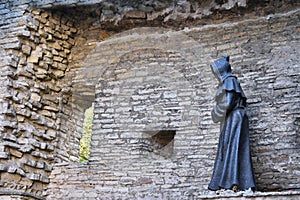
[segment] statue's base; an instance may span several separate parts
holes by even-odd
[[[216,199],[221,200],[244,200],[242,199],[249,200],[299,200],[300,198],[300,191],[294,191],[288,190],[290,191],[274,192],[253,192],[255,193],[239,192],[236,193],[232,192],[220,192],[222,193],[218,194],[215,192],[210,192],[206,194],[202,194],[196,195],[195,196],[197,200],[204,199],[212,200]]]

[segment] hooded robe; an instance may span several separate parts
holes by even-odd
[[[211,181],[207,188],[214,191],[222,189],[231,189],[236,186],[240,190],[246,190],[250,188],[254,191],[256,187],[252,168],[252,164],[250,152],[249,135],[249,126],[248,119],[245,108],[246,108],[246,97],[236,77],[231,72],[231,68],[229,62],[229,57],[223,57],[214,62],[211,66],[213,72],[215,76],[219,81],[218,89],[215,98],[216,104],[212,111],[212,118],[215,123],[220,122],[220,135],[216,159],[215,160],[214,169]]]

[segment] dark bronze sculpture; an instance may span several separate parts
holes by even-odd
[[[210,190],[217,191],[223,189],[227,189],[235,191],[242,191],[251,189],[253,192],[256,187],[252,168],[252,164],[250,152],[249,135],[249,128],[248,119],[245,108],[246,108],[246,97],[236,77],[231,72],[231,67],[229,63],[229,56],[218,59],[212,63],[211,68],[215,76],[219,82],[217,93],[215,97],[216,104],[213,109],[211,115],[212,115],[212,119],[215,123],[220,122],[220,135],[217,154],[214,166],[214,169],[211,181],[208,187]]]

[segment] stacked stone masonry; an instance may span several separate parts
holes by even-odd
[[[202,199],[211,175],[218,138],[218,125],[212,123],[210,112],[213,102],[214,88],[216,83],[208,65],[215,59],[224,55],[231,55],[233,71],[239,78],[248,98],[253,162],[259,191],[294,190],[300,189],[299,146],[300,93],[299,84],[300,76],[299,57],[299,3],[270,1],[270,6],[254,9],[244,1],[211,1],[206,4],[192,1],[150,1],[146,3],[134,1],[127,5],[119,1],[112,3],[108,1],[52,1],[0,1],[0,109],[0,198],[26,199]],[[79,142],[82,132],[83,112],[95,102],[94,122],[90,162],[86,164],[58,164],[64,162],[72,162],[78,160]],[[177,133],[166,146],[157,143],[154,136],[163,130]],[[230,9],[239,14],[244,11],[250,12],[243,17],[233,18],[225,11]],[[82,10],[82,16],[76,16],[76,12]],[[300,194],[289,192],[290,196]],[[259,12],[261,17],[254,16]],[[207,23],[211,25],[200,26]]]
[[[79,138],[71,139],[69,135],[71,131],[66,128],[61,128],[61,124],[66,125],[70,119],[70,114],[67,107],[62,105],[68,103],[70,96],[68,92],[68,86],[62,86],[59,82],[62,77],[64,77],[68,64],[68,58],[71,48],[75,44],[74,36],[77,31],[73,26],[72,22],[62,18],[59,14],[55,14],[37,9],[25,9],[25,5],[16,8],[8,5],[10,3],[1,3],[3,15],[1,29],[4,37],[1,41],[1,46],[6,55],[3,56],[5,66],[0,68],[5,71],[0,75],[4,78],[2,105],[2,116],[4,119],[1,123],[1,186],[12,191],[23,191],[26,195],[38,198],[45,195],[45,190],[49,182],[49,175],[52,169],[53,163],[60,160],[73,160],[77,159],[79,144]],[[68,148],[73,144],[77,144],[76,148]],[[73,149],[76,151],[69,151]]]
[[[97,45],[93,52],[86,57],[86,69],[79,73],[78,79],[83,79],[90,70],[94,72],[96,86],[95,115],[91,154],[91,162],[86,166],[81,166],[76,173],[67,175],[67,171],[73,172],[80,166],[57,167],[58,173],[51,174],[56,182],[49,187],[57,188],[53,194],[58,195],[57,191],[62,190],[59,197],[66,196],[70,198],[84,198],[101,197],[105,198],[152,199],[184,199],[197,198],[194,192],[201,191],[205,192],[211,174],[218,137],[218,126],[213,124],[210,117],[210,111],[213,101],[215,79],[211,75],[209,65],[213,58],[223,55],[231,55],[233,69],[239,78],[248,97],[253,160],[258,187],[261,191],[294,189],[299,188],[298,148],[299,83],[299,53],[297,49],[299,45],[297,22],[299,11],[295,10],[287,13],[239,22],[175,31],[161,29],[145,28],[137,29],[120,34]],[[151,147],[151,138],[147,133],[160,130],[176,130],[172,156],[168,157],[155,153]],[[69,183],[64,185],[65,180],[72,180],[75,189],[83,191],[75,194],[68,191]],[[87,185],[81,184],[86,181]]]

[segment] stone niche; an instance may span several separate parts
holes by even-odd
[[[172,31],[162,28],[136,28],[116,35],[102,42],[98,43],[92,53],[86,57],[87,69],[93,70],[98,69],[98,79],[95,90],[95,104],[91,150],[90,166],[110,167],[111,178],[116,181],[110,186],[106,185],[98,190],[101,191],[106,188],[114,187],[116,197],[127,196],[127,190],[132,190],[132,194],[128,194],[133,198],[148,198],[152,197],[159,198],[174,198],[178,196],[184,197],[182,188],[189,188],[189,196],[194,188],[205,188],[205,179],[209,180],[209,174],[203,169],[204,165],[211,168],[213,163],[209,156],[213,154],[208,144],[216,144],[215,136],[219,128],[212,124],[210,118],[210,111],[214,80],[210,73],[209,63],[211,59],[208,54],[204,52],[200,43],[189,37],[183,32]],[[162,187],[164,192],[156,193]],[[211,135],[206,134],[207,130],[211,130]],[[144,192],[138,190],[149,190]]]
[[[118,61],[115,66],[111,65],[104,73],[96,88],[96,93],[94,117],[94,130],[92,141],[91,159],[110,160],[116,155],[120,155],[121,159],[130,160],[141,154],[149,153],[151,144],[147,148],[144,144],[156,139],[154,132],[175,130],[177,135],[173,134],[174,140],[174,150],[176,153],[176,147],[182,146],[178,143],[176,146],[176,141],[186,143],[196,137],[199,113],[199,104],[195,99],[198,93],[193,82],[189,81],[189,74],[185,70],[192,67],[189,61],[186,61],[179,53],[166,50],[158,49],[159,46],[153,45],[157,49],[149,48],[142,48],[123,54]],[[121,39],[117,39],[120,49],[123,49]],[[186,137],[187,141],[177,140],[177,137],[182,138]],[[126,40],[127,44],[131,40]],[[195,69],[194,73],[199,73]],[[103,155],[103,151],[108,152]],[[188,136],[190,133],[195,135]],[[158,43],[159,39],[154,42]],[[150,134],[152,130],[154,133]]]
[[[211,175],[218,138],[219,126],[212,123],[210,112],[213,102],[216,82],[210,71],[209,64],[220,55],[231,55],[233,71],[239,78],[248,98],[248,111],[250,119],[253,164],[259,190],[267,191],[299,188],[298,147],[299,142],[297,138],[299,105],[299,76],[297,63],[299,58],[296,27],[299,11],[295,10],[284,14],[280,14],[232,23],[219,24],[181,30],[172,30],[168,28],[135,28],[112,36],[102,41],[92,43],[96,46],[83,60],[74,79],[84,84],[85,77],[91,77],[87,85],[95,85],[95,109],[90,162],[85,165],[74,164],[66,166],[58,166],[54,169],[49,187],[50,197],[63,197],[71,184],[79,191],[74,197],[82,198],[91,195],[108,198],[159,199],[176,199],[179,195],[183,200],[198,196],[195,192],[205,193]],[[158,151],[156,133],[172,133],[173,140]],[[54,181],[73,180],[73,181],[57,186]],[[77,180],[83,180],[78,184]]]

